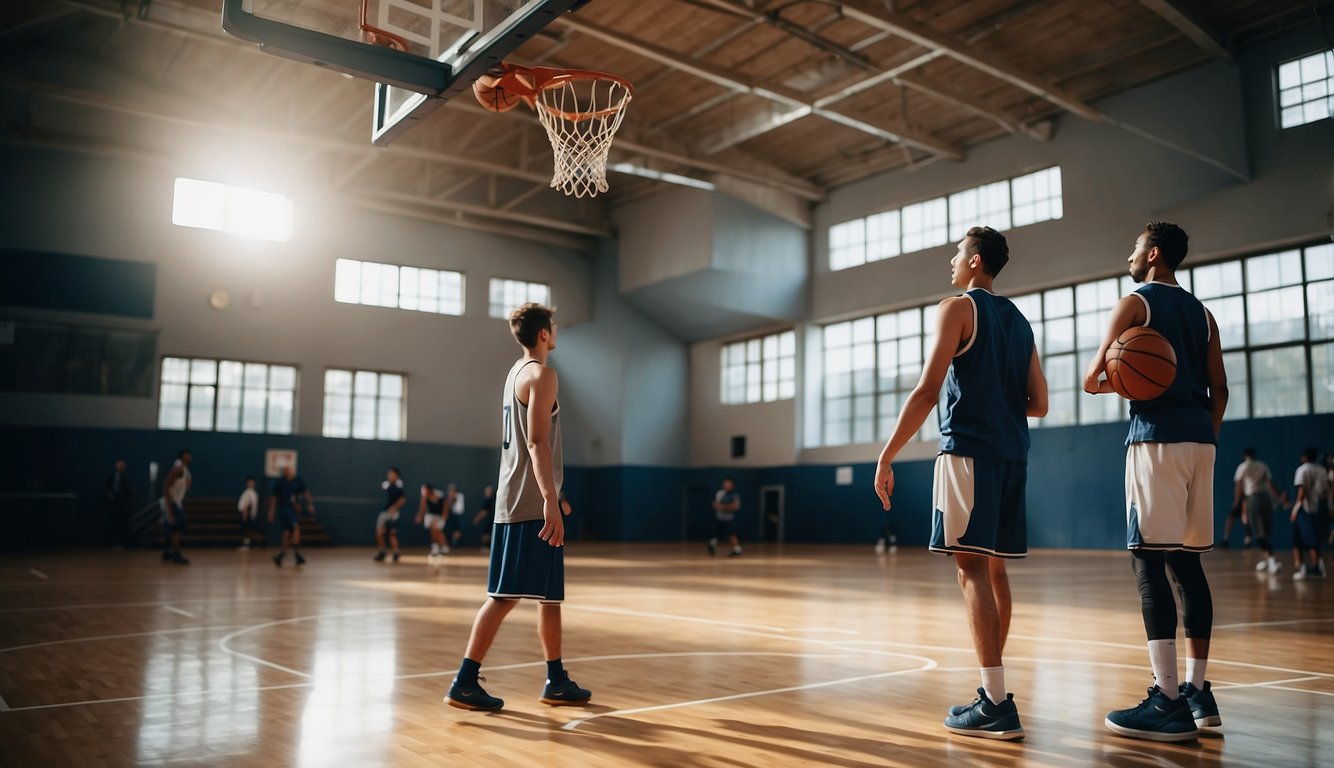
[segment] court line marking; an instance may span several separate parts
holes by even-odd
[[[1311,619],[1303,619],[1285,620],[1261,622],[1247,622],[1217,625],[1213,625],[1213,630],[1290,625],[1308,623],[1325,623],[1334,621],[1334,618],[1313,618]]]
[[[10,707],[1,695],[0,698],[0,711],[10,711]]]
[[[625,716],[715,703],[771,695],[829,687],[926,671],[934,668],[938,665],[934,659],[925,659],[926,663],[920,667],[851,677],[796,686],[741,693],[704,699],[598,713],[588,717],[571,720],[562,726],[562,730],[573,731],[583,724],[596,719],[611,716]],[[914,657],[922,660],[926,657]]]
[[[567,607],[582,610],[615,614],[620,615],[667,619],[735,628],[754,629],[780,633],[797,632],[825,632],[858,635],[861,631],[826,627],[782,627],[734,622],[685,615],[671,614],[595,605],[562,603]]]
[[[1010,634],[1009,638],[1043,642],[1057,642],[1142,651],[1146,649],[1145,645],[1092,640],[1077,638],[1051,637],[1040,637]],[[1327,678],[1334,678],[1334,673],[1328,673],[1311,670],[1298,669],[1230,660],[1211,656],[1207,662],[1212,665],[1226,665],[1275,672],[1280,672],[1304,675],[1312,675]]]
[[[857,652],[824,654],[820,653],[741,651],[690,651],[688,652],[655,652],[605,655],[581,657],[564,661],[571,664],[591,662],[653,658],[743,656],[768,656],[810,658],[855,658],[865,655]],[[530,667],[545,666],[545,660],[536,662],[518,662],[505,665],[487,666],[487,671],[496,671],[518,669]],[[440,671],[399,675],[393,679],[423,679],[457,674],[455,670]]]
[[[143,607],[160,607],[173,603],[182,604],[199,603],[226,602],[230,604],[244,602],[293,602],[301,599],[297,597],[286,597],[275,596],[271,597],[235,598],[208,598],[180,599],[168,601],[113,603],[94,603],[47,606],[33,606],[17,608],[6,608],[0,609],[0,614],[7,613],[18,613],[48,611]]]
[[[1245,688],[1251,688],[1277,686],[1288,683],[1304,682],[1316,680],[1321,680],[1326,678],[1319,676],[1307,676],[1305,677],[1291,678],[1280,680],[1240,684],[1241,683],[1211,685],[1211,690],[1227,690]]]
[[[35,569],[29,569],[29,573],[38,578],[44,580],[49,580],[49,576],[42,572]]]
[[[165,609],[174,613],[191,618],[195,618],[196,615],[188,611],[169,605],[164,605]]]
[[[0,648],[0,653],[57,645],[158,635],[165,634],[215,630],[234,629],[239,625],[221,625],[217,626],[194,627],[131,633],[63,639]]]

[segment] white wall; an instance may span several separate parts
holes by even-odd
[[[0,177],[22,181],[25,195],[11,195],[0,209],[0,245],[155,263],[158,268],[155,317],[146,323],[111,319],[107,324],[159,329],[158,355],[185,355],[295,364],[300,370],[296,431],[303,434],[321,433],[323,372],[326,367],[367,368],[408,374],[407,440],[489,446],[495,442],[497,401],[506,371],[519,352],[504,321],[488,317],[488,282],[493,275],[550,283],[562,329],[573,329],[591,318],[592,264],[589,256],[488,234],[341,207],[329,201],[314,185],[292,184],[297,214],[295,234],[287,243],[263,243],[170,224],[175,170],[162,163],[10,147],[0,150]],[[335,260],[343,257],[463,271],[466,279],[466,314],[460,317],[336,303],[333,298]],[[0,423],[156,428],[157,396],[148,399],[7,394],[0,403]],[[217,288],[229,292],[233,302],[224,312],[209,308],[206,297]],[[51,318],[54,314],[9,307],[6,315]],[[97,324],[102,318],[72,313],[66,317]]]

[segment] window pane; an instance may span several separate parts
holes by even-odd
[[[1314,406],[1313,410],[1317,413],[1327,413],[1334,412],[1334,344],[1327,343],[1312,346],[1311,350],[1312,368],[1312,379],[1314,399]]]
[[[1254,257],[1246,259],[1247,292],[1255,292],[1286,285],[1293,285],[1302,282],[1300,251],[1293,250],[1285,252]]]
[[[1334,278],[1334,243],[1305,248],[1306,280],[1313,281]]]
[[[379,404],[378,425],[377,438],[384,440],[400,440],[401,417],[400,412],[400,401],[396,399],[380,399]]]
[[[874,261],[900,255],[900,211],[891,211],[871,216],[866,219],[866,261]]]
[[[220,361],[218,371],[218,384],[223,387],[242,387],[244,366],[242,363],[233,361]]]
[[[325,378],[325,393],[350,394],[352,391],[353,377],[352,372],[348,371],[331,369],[326,371]]]
[[[211,386],[191,386],[189,395],[190,399],[188,411],[188,428],[192,430],[211,430],[213,426],[215,388]]]
[[[416,310],[420,308],[420,284],[424,273],[431,276],[433,282],[434,274],[429,270],[420,270],[413,267],[404,266],[399,269],[399,299],[398,306],[403,309]]]
[[[1197,297],[1203,299],[1226,295],[1240,294],[1242,291],[1241,264],[1238,260],[1220,264],[1198,267],[1193,270],[1194,292]]]
[[[244,386],[249,389],[265,389],[268,385],[268,366],[262,364],[246,363],[244,366]]]
[[[294,392],[286,390],[270,390],[268,394],[268,415],[267,432],[275,434],[291,434],[292,430],[294,403]]]
[[[1245,343],[1245,317],[1244,298],[1238,295],[1226,298],[1213,299],[1207,302],[1207,307],[1218,325],[1221,345],[1225,349],[1241,348]]]
[[[1073,297],[1073,292],[1071,288],[1061,288],[1044,292],[1044,319],[1050,319],[1056,317],[1066,317],[1072,315],[1074,310]]]
[[[825,409],[825,445],[844,445],[849,443],[851,438],[850,422],[851,410],[851,399],[847,398],[826,400]]]
[[[368,395],[373,396],[377,394],[378,386],[377,387],[378,377],[375,372],[359,371],[355,373],[354,386],[354,390],[357,395]]]
[[[240,427],[242,396],[242,390],[238,387],[222,387],[218,389],[217,402],[217,412],[215,429],[220,432],[238,432]]]
[[[188,394],[188,387],[184,385],[163,383],[160,389],[160,400],[158,425],[160,429],[184,430],[186,426],[186,406]]]
[[[1322,282],[1314,283],[1307,286],[1307,299],[1309,332],[1311,340],[1334,338],[1334,280],[1327,280]]]
[[[1249,384],[1247,372],[1246,352],[1241,351],[1224,353],[1223,358],[1229,393],[1229,398],[1224,416],[1225,420],[1246,419],[1250,414]]]
[[[167,357],[163,359],[162,378],[162,382],[184,383],[189,381],[189,360],[178,358]]]
[[[335,300],[344,303],[359,303],[361,299],[361,280],[362,270],[360,261],[344,259],[338,259],[336,263],[335,276]]]
[[[1302,287],[1293,287],[1249,294],[1246,300],[1250,345],[1260,345],[1302,339],[1305,332],[1305,311]]]
[[[403,376],[396,374],[381,374],[379,378],[379,395],[383,398],[401,398],[403,395]]]
[[[216,383],[217,373],[217,361],[209,360],[192,360],[190,364],[190,384],[212,384]]]
[[[324,418],[323,433],[325,437],[346,438],[351,436],[351,397],[346,394],[326,394],[324,404]]]
[[[241,431],[248,433],[261,433],[265,431],[266,419],[267,390],[262,389],[247,389],[244,394],[243,413]]]
[[[947,202],[944,197],[905,207],[901,210],[902,242],[902,252],[908,253],[947,243],[948,236],[947,221],[948,221]]]
[[[296,368],[289,366],[270,366],[269,373],[269,386],[275,389],[295,390],[296,386]]]
[[[1047,354],[1072,351],[1074,347],[1074,329],[1072,320],[1068,318],[1060,318],[1044,322],[1044,337]]]
[[[1251,371],[1253,379],[1253,392],[1252,415],[1257,418],[1300,414],[1308,413],[1305,349],[1299,346],[1251,352]]]
[[[372,396],[359,396],[353,397],[352,432],[352,437],[360,439],[374,439],[376,435],[376,398]]]

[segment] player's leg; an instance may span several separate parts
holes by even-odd
[[[555,706],[585,704],[591,697],[591,692],[581,688],[570,679],[563,666],[561,645],[562,633],[561,607],[559,603],[544,603],[539,604],[538,632],[547,666],[547,678],[541,699],[542,703]]]
[[[299,566],[305,564],[306,560],[301,552],[300,545],[301,536],[299,521],[294,520],[292,526],[291,535],[292,533],[291,544],[294,552],[295,564]]]
[[[1188,701],[1196,727],[1215,727],[1221,724],[1218,708],[1206,677],[1206,672],[1213,618],[1213,608],[1211,591],[1202,567],[1199,552],[1166,552],[1165,560],[1177,584],[1181,600],[1188,656],[1186,660],[1186,679],[1180,683],[1180,693]]]
[[[708,551],[711,556],[716,555],[716,550],[718,542],[725,534],[726,529],[724,521],[715,517],[715,532],[712,538],[708,540],[707,545]]]
[[[471,710],[497,710],[503,707],[503,700],[489,695],[481,686],[480,667],[505,617],[518,603],[518,599],[490,597],[480,608],[474,620],[464,658],[446,697],[446,701],[453,707]]]
[[[396,527],[392,526],[387,529],[387,537],[392,549],[392,561],[396,563],[400,560],[400,547]]]
[[[1012,598],[1005,559],[997,557],[988,559],[990,581],[996,607],[998,620],[999,651],[1002,655],[1007,641],[1011,622],[1012,606]]]

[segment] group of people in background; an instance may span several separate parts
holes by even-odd
[[[1275,510],[1287,510],[1292,528],[1293,581],[1326,578],[1323,549],[1334,544],[1334,533],[1330,531],[1331,490],[1334,486],[1334,454],[1326,453],[1322,462],[1317,461],[1319,453],[1313,446],[1302,450],[1292,484],[1293,496],[1276,485],[1268,465],[1257,458],[1255,448],[1247,447],[1234,474],[1234,499],[1220,544],[1222,548],[1229,548],[1234,524],[1239,523],[1244,532],[1243,548],[1255,543],[1263,556],[1256,566],[1256,571],[1276,574],[1283,568],[1271,543],[1275,520]]]

